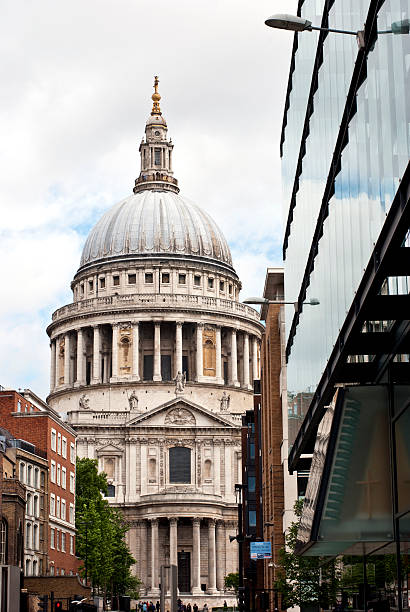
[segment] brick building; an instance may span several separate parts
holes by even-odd
[[[42,471],[40,465],[34,465],[30,456],[30,461],[19,456],[19,476],[31,487],[38,485],[39,489],[34,488],[33,492],[28,491],[27,495],[33,495],[33,499],[28,498],[29,504],[28,511],[34,510],[34,496],[38,496],[38,506],[37,513],[40,514],[40,504],[42,500],[47,521],[38,522],[35,547],[38,553],[41,525],[43,525],[43,538],[47,543],[48,567],[43,567],[43,572],[52,575],[64,575],[77,573],[78,562],[75,556],[75,462],[76,458],[75,433],[70,426],[64,423],[56,412],[28,389],[21,393],[10,390],[1,390],[0,395],[0,416],[2,424],[19,440],[28,442],[35,447],[37,455],[40,453],[46,461],[48,469],[44,471],[44,484],[41,478]],[[34,528],[39,517],[28,515],[26,521],[32,531],[28,541],[26,532],[26,556],[29,562],[25,569],[30,575],[34,571],[31,561]],[[35,569],[40,575],[40,564]],[[34,479],[38,473],[38,482]]]
[[[290,523],[294,519],[293,506],[298,496],[296,475],[289,475],[287,467],[288,445],[288,421],[286,379],[286,365],[284,355],[284,307],[279,304],[267,304],[262,307],[261,318],[266,324],[265,332],[262,337],[261,352],[261,359],[262,469],[262,489],[264,524],[263,539],[272,543],[272,559],[264,561],[265,584],[266,588],[272,588],[277,577],[278,551],[284,544],[284,534]],[[263,297],[270,301],[283,300],[284,289],[283,268],[268,268],[265,283]],[[280,607],[278,597],[270,590],[270,610]]]
[[[15,476],[15,464],[12,458],[6,455],[7,449],[5,440],[0,439],[0,566],[8,565],[23,568],[23,562],[24,514],[25,513],[26,493],[24,485],[21,484]]]

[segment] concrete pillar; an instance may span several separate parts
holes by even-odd
[[[50,344],[51,353],[50,362],[50,393],[51,391],[52,393],[56,386],[56,341],[51,339]]]
[[[216,552],[215,529],[215,519],[208,519],[208,593],[212,594],[216,592]]]
[[[231,332],[231,369],[230,367],[231,377],[230,384],[234,386],[239,386],[237,367],[237,333],[235,329],[232,329]]]
[[[178,518],[170,518],[169,522],[170,526],[170,565],[178,565],[177,544],[177,536]]]
[[[118,376],[118,323],[113,323],[112,326],[112,379],[116,380]]]
[[[139,367],[139,323],[135,322],[132,327],[133,331],[133,342],[132,347],[133,351],[132,372],[133,380],[138,381],[140,380]]]
[[[203,375],[203,325],[198,322],[196,329],[196,380],[198,381],[202,379]]]
[[[223,384],[222,367],[222,355],[221,332],[221,327],[217,325],[216,330],[216,379],[219,384]]]
[[[92,384],[99,384],[101,381],[101,371],[100,348],[100,329],[99,325],[93,325],[93,363],[92,380]]]
[[[258,357],[258,341],[256,337],[253,337],[252,346],[252,362],[253,376],[253,380],[255,380],[259,379]]]
[[[159,551],[158,540],[158,519],[151,519],[151,590],[153,595],[159,594],[159,574],[158,555]]]
[[[162,381],[161,370],[161,355],[160,332],[160,323],[156,322],[154,325],[154,360],[153,377],[153,381]]]
[[[84,384],[84,346],[83,329],[81,328],[77,330],[77,352],[76,375],[76,380],[74,386],[78,387]]]
[[[65,333],[65,339],[64,362],[64,385],[69,385],[70,383],[70,364],[71,342],[71,337],[69,333]]]
[[[200,552],[200,518],[193,518],[193,536],[192,540],[193,544],[193,565],[192,588],[192,595],[201,595],[200,569],[201,565]]]
[[[216,526],[216,586],[219,592],[225,590],[224,582],[225,570],[225,525],[223,521],[217,521]]]
[[[250,385],[250,381],[249,358],[249,336],[245,332],[243,340],[243,386],[247,389],[251,388]]]
[[[176,342],[175,365],[175,377],[179,371],[182,373],[182,355],[183,351],[182,340],[182,323],[177,321],[176,326],[176,334],[175,338]]]

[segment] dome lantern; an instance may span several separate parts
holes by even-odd
[[[145,137],[142,141],[139,148],[141,159],[141,169],[139,177],[136,179],[133,191],[136,193],[147,190],[164,191],[171,191],[175,193],[179,193],[178,181],[173,177],[172,164],[172,156],[173,144],[167,137],[167,125],[160,108],[160,104],[161,96],[158,91],[159,78],[155,75],[154,80],[154,92],[152,96],[153,105],[150,117],[148,119],[145,130]]]

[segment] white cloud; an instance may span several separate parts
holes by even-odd
[[[280,262],[281,223],[279,139],[292,39],[289,33],[274,32],[263,25],[264,18],[284,6],[267,0],[252,3],[242,0],[195,1],[105,0],[44,0],[40,4],[14,0],[1,17],[0,38],[2,98],[0,104],[0,144],[2,223],[0,248],[3,288],[0,310],[0,346],[1,384],[17,387],[29,386],[44,397],[48,389],[48,344],[45,327],[53,310],[71,299],[69,285],[79,263],[81,245],[88,230],[106,208],[130,193],[139,169],[138,146],[150,108],[153,74],[159,74],[163,109],[175,146],[175,171],[183,193],[208,211],[220,226],[232,247],[234,262],[244,284],[242,295],[262,292],[266,266]]]

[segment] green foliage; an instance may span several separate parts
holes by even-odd
[[[140,581],[131,574],[130,568],[135,562],[124,540],[128,527],[119,511],[110,507],[107,501],[103,498],[102,494],[107,492],[106,474],[98,474],[97,461],[85,458],[77,460],[76,499],[76,526],[77,530],[76,547],[76,554],[84,562],[79,571],[83,577],[87,576],[93,587],[105,593],[108,591],[112,594],[137,594]]]
[[[236,573],[229,573],[226,577],[225,575],[224,581],[225,587],[228,589],[232,589],[236,592],[238,591],[239,583],[239,574],[238,572]]]
[[[279,550],[279,562],[280,568],[278,572],[279,576],[274,585],[282,595],[283,602],[286,607],[298,606],[318,603],[323,607],[327,608],[335,604],[340,582],[340,570],[338,562],[333,558],[329,561],[319,557],[306,557],[295,554],[299,521],[291,523],[285,537],[285,547]],[[294,506],[295,515],[299,520],[302,513],[303,500],[298,500]]]

